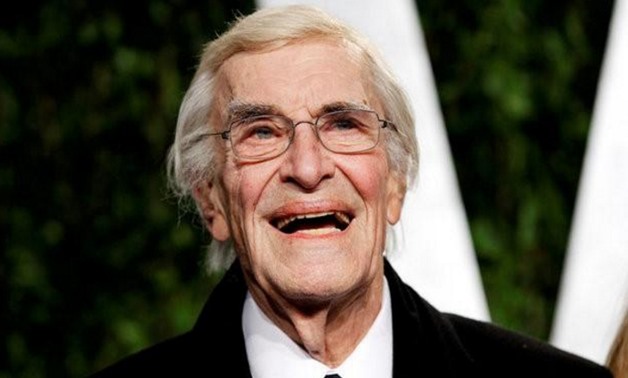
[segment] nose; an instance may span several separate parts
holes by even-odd
[[[295,126],[294,134],[292,143],[285,153],[285,158],[280,169],[280,176],[283,182],[292,182],[305,189],[310,190],[314,189],[322,182],[326,179],[333,177],[334,171],[334,164],[329,151],[322,145],[317,136],[313,124],[302,122]]]

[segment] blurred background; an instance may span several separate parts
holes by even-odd
[[[202,273],[203,252],[209,240],[195,216],[182,210],[165,186],[165,156],[173,135],[179,104],[191,78],[203,44],[227,27],[236,15],[250,13],[255,7],[252,0],[213,0],[209,1],[153,0],[94,2],[53,0],[36,2],[22,1],[0,11],[0,340],[0,377],[82,377],[134,351],[190,328],[218,277]],[[492,320],[501,325],[546,340],[549,335],[613,1],[519,0],[446,2],[417,0],[442,110]]]

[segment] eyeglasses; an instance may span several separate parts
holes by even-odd
[[[317,118],[314,122],[302,121],[296,123],[290,118],[279,115],[267,115],[255,116],[232,122],[226,131],[206,134],[206,136],[220,136],[225,140],[229,140],[233,152],[238,159],[250,161],[259,161],[274,158],[284,153],[293,141],[296,127],[301,124],[309,124],[313,127],[320,142],[326,149],[335,153],[346,154],[361,153],[372,149],[379,143],[380,130],[389,127],[396,131],[395,125],[387,120],[381,119],[377,113],[371,110],[351,109],[327,113]]]

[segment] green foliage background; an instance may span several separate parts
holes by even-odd
[[[236,13],[248,13],[254,8],[250,0],[192,2],[156,0],[94,2],[49,0],[34,3],[18,2],[0,12],[0,299],[0,377],[83,376],[133,351],[190,328],[216,278],[200,273],[207,237],[194,217],[181,211],[165,189],[164,158],[172,136],[179,103],[190,79],[202,45],[226,27]],[[464,200],[494,322],[544,339],[548,336],[612,5],[611,1],[558,0],[551,2],[515,0],[442,2],[417,0]]]

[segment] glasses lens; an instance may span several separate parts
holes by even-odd
[[[354,153],[369,150],[377,145],[379,136],[380,122],[375,112],[364,110],[346,110],[344,111],[333,112],[320,117],[318,124],[318,132],[320,140],[329,150],[340,153]]]
[[[236,156],[240,158],[254,160],[270,158],[278,155],[285,151],[290,143],[291,121],[279,116],[262,116],[245,119],[237,122],[231,125],[230,138],[233,150]]]

